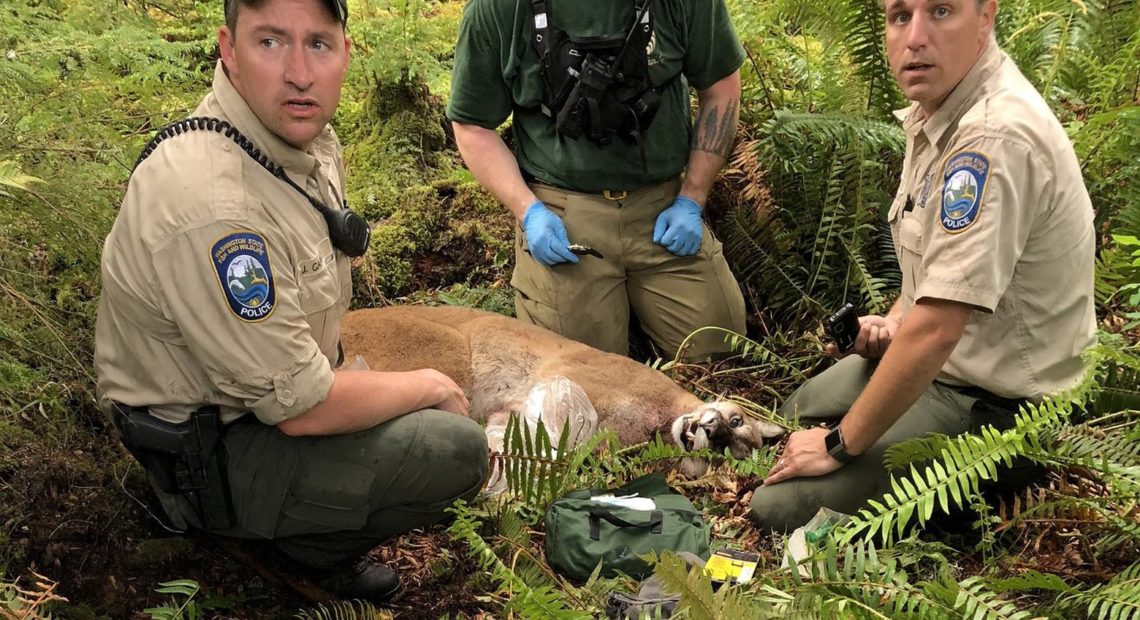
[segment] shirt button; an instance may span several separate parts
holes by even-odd
[[[288,399],[288,398],[292,398],[293,394],[291,389],[286,389],[282,391],[282,396]]]

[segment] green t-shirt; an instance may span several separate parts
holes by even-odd
[[[743,63],[744,51],[734,31],[723,0],[651,0],[650,8],[655,32],[649,46],[649,73],[654,86],[673,80],[663,93],[659,111],[643,137],[648,175],[643,171],[638,147],[619,138],[602,148],[584,136],[574,140],[557,135],[553,120],[540,112],[543,85],[539,57],[532,45],[533,11],[529,0],[468,0],[460,27],[447,114],[451,120],[495,130],[513,113],[514,152],[523,171],[539,181],[578,191],[631,190],[679,175],[686,165],[690,150],[692,125],[687,86],[703,89],[732,74]],[[562,29],[575,36],[601,36],[627,32],[634,15],[633,0],[547,0],[551,30]]]

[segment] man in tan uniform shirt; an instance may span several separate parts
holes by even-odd
[[[901,295],[886,317],[865,316],[852,354],[800,388],[783,406],[782,414],[834,425],[794,433],[780,461],[752,499],[752,515],[769,528],[788,529],[802,525],[822,506],[849,513],[890,489],[882,458],[887,446],[931,432],[955,435],[989,424],[1009,428],[1020,402],[1072,387],[1082,375],[1081,352],[1095,341],[1092,208],[1071,143],[1045,102],[991,37],[997,3],[993,0],[952,0],[935,4],[917,0],[887,0],[887,50],[893,72],[913,105],[899,113],[908,137],[902,180],[888,216],[903,279]]]
[[[391,535],[439,521],[455,498],[472,498],[486,476],[486,440],[480,426],[465,417],[468,404],[459,386],[434,369],[403,373],[337,370],[340,320],[351,300],[350,258],[330,240],[329,226],[308,197],[335,209],[344,204],[344,174],[339,143],[328,123],[338,103],[349,55],[345,0],[226,0],[227,25],[219,31],[220,58],[212,88],[193,114],[228,122],[257,149],[252,154],[230,135],[184,124],[147,149],[131,177],[118,219],[105,242],[102,265],[103,288],[96,328],[96,369],[101,400],[112,409],[129,448],[126,407],[141,425],[158,424],[171,433],[207,418],[193,412],[214,405],[225,425],[216,451],[229,491],[221,493],[228,515],[204,506],[208,490],[172,488],[171,457],[154,457],[155,446],[143,445],[141,456],[167,514],[178,527],[199,527],[227,536],[274,539],[285,553],[313,569],[320,585],[343,597],[383,600],[398,588],[398,577],[388,568],[353,561]],[[257,154],[280,165],[295,188],[254,159]]]

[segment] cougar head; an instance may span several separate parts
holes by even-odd
[[[747,458],[754,449],[762,447],[765,442],[783,436],[786,431],[780,426],[748,416],[737,404],[726,401],[718,401],[703,406],[695,411],[680,416],[672,423],[672,437],[677,444],[688,450],[707,448],[713,451],[723,453],[726,447],[732,456],[739,459]],[[681,463],[682,473],[691,478],[699,477],[707,471],[708,462],[701,458],[685,457]]]

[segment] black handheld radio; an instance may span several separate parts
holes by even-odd
[[[860,330],[857,311],[852,303],[846,303],[841,309],[830,316],[825,321],[825,327],[828,334],[841,352],[845,352],[852,348]]]

